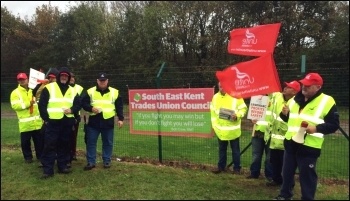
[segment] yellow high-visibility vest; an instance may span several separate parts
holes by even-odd
[[[119,95],[119,91],[116,89],[112,87],[109,87],[109,92],[105,94],[102,96],[100,92],[96,91],[96,86],[87,90],[88,95],[90,96],[91,106],[99,108],[102,110],[102,115],[104,119],[108,119],[115,116],[116,112],[115,104],[115,100],[117,99]],[[90,112],[91,117],[92,116],[97,115],[94,113]]]

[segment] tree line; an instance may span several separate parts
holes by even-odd
[[[74,71],[91,72],[101,69],[107,70],[112,73],[130,75],[134,73],[141,74],[146,83],[151,82],[160,66],[164,62],[182,72],[195,70],[205,73],[213,71],[213,66],[217,69],[222,69],[231,64],[253,59],[249,57],[227,54],[227,46],[229,39],[229,32],[233,29],[280,22],[282,23],[275,50],[274,57],[278,68],[288,68],[299,62],[302,55],[306,55],[308,69],[320,70],[319,64],[330,64],[329,67],[342,69],[349,70],[349,6],[347,1],[79,1],[75,6],[69,6],[68,11],[61,13],[58,8],[47,4],[36,8],[36,13],[28,19],[23,19],[10,13],[6,7],[1,6],[1,72],[2,80],[13,80],[13,76],[20,71],[29,71],[29,68],[42,69],[46,72],[50,67],[67,66]],[[342,72],[340,76],[347,74]]]

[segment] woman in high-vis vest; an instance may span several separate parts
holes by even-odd
[[[82,95],[82,106],[85,111],[89,112],[89,118],[88,123],[86,127],[86,154],[87,164],[83,169],[87,171],[92,169],[96,167],[97,147],[97,141],[101,133],[102,140],[102,159],[104,168],[110,168],[111,166],[113,148],[114,136],[114,127],[115,121],[120,129],[123,125],[124,116],[123,113],[123,102],[118,90],[114,88],[109,86],[107,77],[106,73],[99,73],[97,80],[97,85],[88,89],[87,92]],[[116,115],[119,118],[115,118]]]
[[[35,151],[36,157],[39,161],[42,153],[42,136],[40,132],[42,120],[39,114],[38,106],[33,96],[32,89],[28,88],[28,76],[24,73],[20,73],[17,75],[18,87],[13,90],[10,96],[10,101],[12,109],[16,112],[18,119],[19,129],[20,133],[21,145],[22,153],[26,163],[32,163],[33,159],[33,155],[31,147],[31,139],[33,140]]]
[[[337,111],[335,100],[331,96],[324,94],[321,90],[323,83],[322,77],[317,73],[308,73],[304,79],[300,80],[302,85],[302,89],[293,99],[288,102],[288,105],[283,107],[280,117],[286,122],[288,122],[288,129],[285,135],[284,144],[285,148],[282,175],[283,181],[279,194],[274,200],[290,200],[293,196],[293,189],[295,182],[294,178],[297,167],[299,171],[299,177],[301,189],[301,200],[314,200],[317,186],[318,177],[316,171],[316,162],[321,153],[321,150],[324,139],[324,135],[334,133],[339,127],[339,115]],[[299,132],[302,121],[306,121],[308,125],[305,132]]]
[[[242,98],[238,99],[231,96],[224,91],[220,83],[218,83],[219,91],[213,96],[212,101],[210,106],[212,127],[218,139],[219,151],[219,160],[217,165],[217,169],[212,171],[213,173],[217,174],[226,171],[227,157],[227,147],[229,143],[232,151],[233,171],[234,174],[240,174],[241,167],[240,154],[240,148],[239,139],[241,135],[241,120],[245,115],[247,111],[247,106]]]
[[[67,165],[70,161],[70,143],[72,131],[72,128],[75,122],[74,113],[80,112],[81,106],[79,97],[73,87],[69,86],[70,72],[67,67],[62,67],[59,71],[56,81],[46,85],[40,96],[39,107],[40,114],[45,123],[45,130],[44,147],[41,159],[43,167],[43,174],[41,178],[44,179],[54,176],[54,166],[56,159],[57,161],[58,173],[67,174],[71,172]]]

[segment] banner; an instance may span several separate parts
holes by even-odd
[[[279,78],[276,69],[272,54],[267,54],[260,57],[246,62],[242,62],[228,67],[222,71],[217,71],[216,76],[225,92],[231,96],[237,98],[247,98],[256,95],[262,95],[271,93],[281,91],[281,88]]]
[[[206,138],[210,138],[214,136],[214,134],[211,126],[210,103],[214,94],[214,88],[180,88],[178,89],[137,89],[129,90],[129,107],[130,129],[131,134],[159,135],[170,136],[201,137]]]
[[[271,24],[261,25],[249,28],[242,28],[234,29],[230,31],[230,39],[228,43],[228,53],[232,54],[252,56],[262,56],[269,53],[273,54],[277,39],[281,23],[277,23],[275,24]]]
[[[45,78],[45,74],[42,72],[36,70],[32,68],[30,68],[29,79],[28,87],[31,89],[33,89],[38,85],[36,84],[40,83],[40,80],[44,80]]]

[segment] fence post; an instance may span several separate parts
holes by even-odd
[[[160,121],[161,121],[159,113],[159,109],[157,109],[158,113],[158,120],[157,118],[158,126],[158,146],[159,158],[159,162],[162,163],[162,136],[160,134],[160,130],[161,126]],[[163,62],[157,75],[156,80],[157,89],[161,88],[160,87],[160,77],[163,70],[165,66],[165,62]]]

